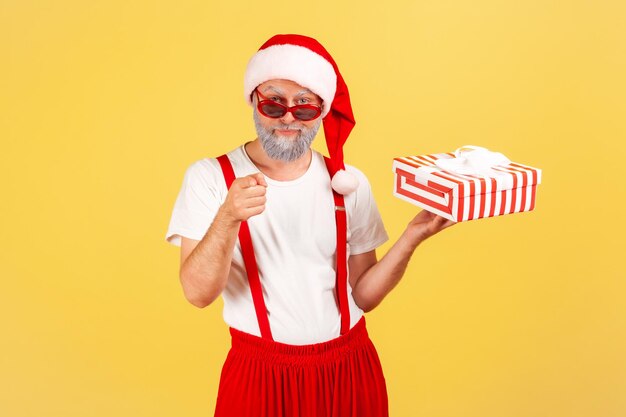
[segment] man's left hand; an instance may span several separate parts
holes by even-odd
[[[414,243],[416,246],[424,240],[446,228],[456,224],[456,222],[452,221],[428,211],[422,210],[410,221],[405,232]]]

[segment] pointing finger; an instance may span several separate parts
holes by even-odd
[[[263,174],[259,172],[254,174],[253,175],[258,185],[261,185],[267,187],[267,183]]]
[[[254,174],[250,175],[240,178],[240,186],[245,189],[250,188],[255,186],[259,183],[258,182]]]

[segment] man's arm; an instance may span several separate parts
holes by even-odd
[[[181,262],[179,275],[185,296],[190,303],[200,308],[208,306],[219,296],[226,286],[234,247],[241,222],[264,211],[265,205],[265,193],[267,185],[261,173],[239,178],[234,180],[224,203],[218,211],[211,225],[204,236],[200,241],[189,239],[183,237],[181,247]]]
[[[382,259],[377,261],[375,250],[361,254],[350,256],[349,261],[350,281],[353,297],[357,305],[364,311],[370,311],[380,304],[384,297],[395,287],[402,277],[412,255],[419,244],[429,237],[456,223],[424,210],[411,221],[404,232]]]

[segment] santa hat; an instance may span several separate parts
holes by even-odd
[[[332,178],[332,187],[336,192],[345,195],[355,191],[359,183],[354,175],[346,171],[343,159],[343,147],[355,123],[347,87],[333,58],[317,40],[307,36],[292,34],[274,35],[262,45],[248,63],[244,78],[244,92],[246,101],[252,106],[252,93],[259,84],[274,79],[285,79],[293,81],[311,90],[323,100],[322,109],[323,127],[330,159],[329,171]]]

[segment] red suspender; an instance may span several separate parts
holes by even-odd
[[[343,196],[333,190],[337,236],[336,263],[336,289],[341,321],[341,336],[350,330],[350,316],[347,291],[347,254],[346,250],[347,240],[347,223],[346,210]],[[270,328],[256,261],[248,225],[246,221],[242,221],[239,232],[239,238],[258,322],[262,337],[273,341]],[[221,166],[228,190],[236,177],[231,164],[226,154],[216,158]],[[329,159],[325,157],[326,166],[329,167]]]
[[[257,318],[262,338],[266,339],[273,340],[268,318],[258,271],[249,229],[248,225],[246,221],[242,221],[240,227],[238,236],[241,246],[242,252]],[[235,178],[235,175],[230,161],[226,154],[216,158],[220,164],[226,183],[229,190]]]
[[[345,204],[343,195],[340,194],[333,190],[333,194],[335,207],[336,231],[337,238],[336,261],[336,286],[337,296],[341,318],[341,329],[340,334],[344,334],[348,332],[350,328],[350,314],[348,302],[347,287],[347,255],[346,251],[347,239],[347,221]],[[327,168],[330,174],[330,158],[324,157]]]

